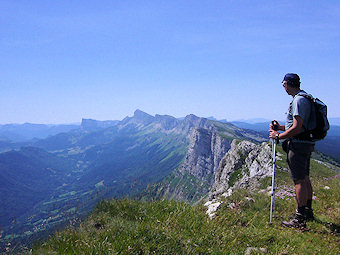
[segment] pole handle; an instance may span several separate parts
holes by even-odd
[[[274,131],[278,131],[279,130],[279,126],[277,121],[275,120],[272,121],[272,126]]]

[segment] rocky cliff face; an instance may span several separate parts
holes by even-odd
[[[231,140],[226,139],[218,135],[216,131],[197,127],[190,130],[189,141],[190,141],[187,153],[183,164],[165,181],[156,188],[157,198],[165,198],[188,201],[188,202],[197,201],[207,194],[211,188],[214,182],[214,177],[220,162],[223,157],[230,148]]]
[[[220,161],[225,154],[230,148],[230,140],[225,139],[220,136],[215,132],[207,129],[201,128],[193,128],[190,133],[190,137],[189,138],[190,142],[186,157],[184,162],[179,170],[183,174],[187,173],[201,179],[205,178],[208,176],[214,175],[218,168]]]
[[[231,148],[223,158],[216,173],[213,188],[210,192],[210,197],[212,198],[228,191],[228,189],[242,188],[255,189],[259,184],[259,180],[267,176],[271,176],[272,170],[272,162],[271,147],[266,143],[262,143],[261,145],[257,145],[251,142],[234,140],[231,145]]]

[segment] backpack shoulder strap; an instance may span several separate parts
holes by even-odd
[[[312,95],[308,94],[305,92],[300,92],[296,95],[301,96],[310,100],[313,102],[314,102],[314,97]]]

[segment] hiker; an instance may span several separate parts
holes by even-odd
[[[288,109],[286,121],[286,125],[281,125],[276,121],[274,121],[274,125],[270,123],[270,133],[269,137],[278,140],[285,139],[282,145],[283,148],[287,154],[287,159],[290,175],[294,183],[296,196],[297,208],[295,214],[287,221],[283,221],[281,225],[288,227],[293,227],[302,228],[306,227],[306,221],[314,219],[312,207],[312,197],[313,191],[309,176],[310,159],[312,151],[314,150],[315,142],[314,142],[300,134],[316,125],[316,121],[313,112],[312,105],[308,99],[298,94],[301,93],[307,93],[300,89],[300,78],[297,74],[289,73],[284,76],[284,78],[282,82],[286,92],[293,97]],[[277,131],[285,131],[281,133]]]

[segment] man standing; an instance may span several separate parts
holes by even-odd
[[[283,226],[292,227],[306,227],[306,221],[314,219],[312,207],[312,197],[313,191],[309,176],[310,159],[315,143],[307,138],[303,136],[304,131],[314,128],[316,124],[314,110],[310,101],[300,94],[306,94],[306,92],[300,89],[300,79],[297,74],[289,73],[284,76],[284,78],[282,82],[286,92],[293,97],[288,110],[286,122],[286,125],[281,125],[276,121],[274,121],[274,125],[270,124],[270,133],[269,137],[278,140],[285,139],[282,145],[287,154],[287,161],[289,166],[290,174],[295,186],[297,209],[295,214],[290,220],[281,222]],[[281,133],[275,130],[285,131]]]

